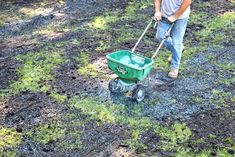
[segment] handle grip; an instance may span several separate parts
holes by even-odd
[[[171,25],[165,33],[164,38],[164,39],[170,36],[171,31],[174,25],[174,23],[171,23]]]

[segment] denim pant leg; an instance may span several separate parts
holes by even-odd
[[[171,26],[168,22],[164,21],[159,21],[158,28],[157,26],[156,38],[161,42],[164,38],[165,34],[170,27]],[[168,37],[163,44],[168,50],[172,52],[173,50],[174,52],[173,48],[174,50],[172,39],[171,37]]]
[[[173,45],[174,49],[175,50],[170,52],[172,52],[172,57],[171,68],[174,69],[179,69],[183,47],[183,39],[185,32],[188,20],[188,18],[186,18],[177,20],[176,21],[172,30],[171,35]]]
[[[180,65],[181,56],[182,50],[182,45],[183,39],[187,24],[188,18],[183,18],[185,19],[180,19],[176,21],[175,22],[171,32],[171,37],[169,37],[165,40],[164,45],[172,54],[172,58],[171,67],[173,69],[178,69]],[[162,40],[163,40],[165,34],[171,25],[171,24],[165,21],[160,21],[157,29],[156,38],[161,41]]]

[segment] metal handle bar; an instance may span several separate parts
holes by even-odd
[[[151,18],[151,19],[150,23],[149,23],[140,37],[135,45],[132,49],[131,52],[133,53],[138,45],[142,39],[143,37],[146,33],[152,23],[154,19],[155,18]],[[156,24],[155,22],[154,28],[155,28]]]
[[[164,42],[170,35],[170,33],[174,25],[174,23],[172,23],[168,30],[166,32],[163,39],[155,52],[151,58],[152,59],[156,56]]]
[[[164,42],[170,35],[170,33],[174,25],[174,23],[172,23],[168,30],[166,32],[163,39],[155,52],[151,58],[152,59],[156,56]],[[134,47],[133,47],[131,52],[134,53],[135,50],[138,45],[142,39],[143,37],[146,33],[152,23],[154,19],[152,16],[150,23],[149,23],[140,37]],[[159,24],[159,21],[156,21],[154,25],[154,29],[156,26],[158,22]],[[168,22],[170,23],[169,20]]]

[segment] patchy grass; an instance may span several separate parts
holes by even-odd
[[[58,93],[54,92],[50,94],[50,98],[51,97],[59,103],[62,104],[67,100],[67,96],[66,95],[62,95]]]
[[[95,78],[99,76],[102,76],[102,74],[97,72],[94,68],[94,65],[93,64],[89,64],[87,65],[82,67],[78,69],[78,74],[83,76],[88,77]]]
[[[198,10],[193,11],[190,16],[189,23],[190,25],[194,25],[200,29],[197,30],[193,32],[191,32],[194,36],[196,38],[185,38],[184,43],[185,47],[185,51],[183,52],[182,59],[181,64],[182,62],[181,70],[183,70],[189,68],[186,63],[185,61],[186,61],[190,58],[196,53],[205,51],[209,48],[217,49],[221,49],[224,47],[224,43],[229,43],[232,39],[233,41],[232,33],[229,33],[234,31],[233,24],[235,20],[235,13],[233,12],[227,12],[223,14],[213,17],[209,17],[207,13],[202,11],[200,11],[200,8],[206,7],[210,8],[211,7],[209,2],[202,2],[204,3],[197,4]],[[197,43],[194,42],[196,39]],[[203,19],[208,19],[206,20]]]
[[[227,102],[231,100],[232,100],[232,93],[230,92],[226,92],[219,90],[214,89],[213,88],[212,93],[213,102],[217,105],[225,107],[227,107],[230,105],[227,105]]]
[[[111,43],[110,45],[109,41],[106,41],[102,40],[98,42],[99,44],[98,48],[97,46],[95,50],[98,52],[103,52],[107,50],[112,48]]]
[[[79,120],[78,116],[74,114],[66,114],[62,117],[62,121],[52,121],[46,124],[42,124],[35,127],[27,132],[26,131],[26,135],[32,139],[33,141],[44,144],[52,143],[56,143],[55,147],[62,150],[66,150],[81,149],[83,145],[82,141],[80,139],[81,134],[82,136],[83,131],[81,130],[81,126],[82,126],[89,121],[87,120],[82,120],[84,121]]]
[[[190,14],[189,24],[195,25],[202,24],[202,25],[207,23],[208,22],[203,19],[208,18],[208,16],[206,12],[200,12],[192,11]]]
[[[17,11],[13,10],[1,10],[0,13],[0,26],[3,26],[4,23],[9,22],[17,21],[22,18],[21,17],[22,15],[15,12]]]
[[[205,140],[207,139],[205,137],[201,137],[203,138],[200,138],[196,140],[192,141],[192,145],[203,144],[207,143],[206,142]]]
[[[83,145],[83,143],[80,138],[83,133],[82,129],[79,127],[84,127],[84,123],[85,124],[89,121],[87,120],[82,120],[82,121],[77,118],[78,116],[74,114],[66,114],[64,118],[63,116],[63,119],[67,120],[63,122],[63,126],[66,130],[65,131],[66,136],[61,140],[64,142],[60,142],[58,146],[59,148],[63,150],[67,149],[71,150],[75,149],[81,149]]]
[[[38,126],[32,130],[27,133],[28,136],[32,138],[35,142],[44,143],[42,144],[47,144],[47,143],[55,141],[62,138],[65,135],[64,130],[62,127],[62,126],[63,125],[58,122],[53,122],[49,124],[43,124]]]
[[[68,113],[64,115],[62,119],[63,119],[63,121],[62,125],[65,131],[64,130],[66,137],[65,135],[62,139],[63,142],[59,142],[58,147],[63,150],[65,149],[72,150],[82,149],[83,143],[83,142],[80,137],[81,137],[84,132],[83,130],[85,126],[85,124],[89,122],[90,120],[89,118],[80,120],[79,118],[80,114],[80,113]]]
[[[150,117],[145,117],[140,114],[142,109],[141,107],[135,107],[133,113],[125,107],[116,105],[110,102],[100,103],[94,99],[86,98],[86,99],[75,97],[68,103],[72,106],[76,108],[81,110],[83,114],[88,115],[93,119],[103,123],[115,123],[128,126],[131,128],[130,133],[130,139],[124,140],[123,143],[129,146],[134,149],[145,149],[146,147],[141,141],[141,135],[146,131],[154,127],[157,135],[161,136],[162,140],[162,143],[159,149],[166,150],[174,150],[176,151],[181,150],[180,144],[187,142],[192,134],[189,128],[184,124],[173,124],[170,128],[161,126],[155,122],[152,121]]]
[[[0,140],[1,138],[0,145],[1,150],[4,147],[14,147],[18,145],[21,141],[21,135],[18,133],[13,129],[5,128],[1,126],[0,129]]]
[[[51,24],[50,24],[37,30],[33,32],[33,35],[37,35],[50,36],[53,34],[58,33],[65,33],[69,32],[69,29],[66,27],[58,23],[59,24],[53,24],[55,23]]]
[[[212,151],[210,150],[203,150],[203,151],[197,154],[196,153],[196,157],[207,157],[211,156]]]
[[[1,19],[0,22],[0,27],[2,27],[4,23]]]
[[[107,27],[106,24],[107,23],[104,18],[100,17],[98,17],[90,24],[87,25],[90,27],[96,29],[105,29]]]
[[[218,63],[214,65],[218,66],[217,67],[225,71],[232,70],[234,70],[235,68],[235,64],[233,63]]]
[[[81,29],[92,36],[99,38],[99,43],[98,41],[99,46],[96,49],[97,52],[103,52],[108,49],[116,49],[121,47],[117,46],[126,42],[130,43],[137,40],[137,39],[141,34],[144,28],[136,28],[129,24],[130,23],[128,20],[132,19],[131,15],[127,12],[111,12],[104,14],[105,15],[95,17],[91,22],[81,27]],[[141,2],[140,5],[135,5],[134,6],[130,5],[130,7],[132,7],[138,10],[141,5],[146,6],[142,8],[142,9],[146,7],[148,2]],[[145,21],[146,20],[146,16],[142,14],[134,17],[135,20],[141,20]],[[119,25],[120,20],[121,21],[127,24],[123,25],[123,24]],[[92,28],[92,30],[91,30],[87,28]],[[111,30],[111,27],[113,31],[109,31]],[[150,22],[150,17],[149,20]]]
[[[81,52],[76,56],[74,58],[78,63],[80,65],[85,66],[89,64],[89,60],[90,56],[89,58],[89,53],[85,52]]]
[[[117,21],[119,19],[117,15],[114,15],[118,13],[113,13],[111,14],[106,14],[102,16],[98,16],[94,18],[94,20],[90,23],[87,24],[87,26],[93,29],[99,29],[104,30],[110,28],[109,26],[108,28],[108,23],[113,23]]]
[[[235,150],[235,141],[231,138],[233,137],[229,137],[225,139],[224,138],[224,142],[225,142],[230,146],[228,147],[232,150]]]
[[[47,81],[52,80],[53,80],[53,78],[51,74],[50,74],[52,70],[62,63],[66,61],[63,57],[62,53],[58,52],[45,51],[41,51],[39,52],[31,52],[25,55],[17,55],[16,59],[22,62],[22,66],[17,69],[17,74],[18,72],[19,79],[11,84],[9,90],[9,94],[11,95],[15,95],[23,91],[25,91],[29,90],[33,92],[39,92],[37,91],[46,92],[51,88]]]
[[[127,25],[125,25],[115,31],[118,35],[118,36],[115,40],[116,42],[121,44],[121,43],[134,41],[137,40],[137,39],[141,32],[140,31],[138,35],[136,35],[136,32],[138,32],[137,29],[128,28],[130,27]]]
[[[220,29],[224,30],[231,29],[233,28],[233,24],[235,20],[235,12],[227,12],[223,14],[215,17],[212,21],[211,24],[210,22],[207,29],[212,30],[222,30]]]
[[[160,135],[161,139],[161,145],[160,149],[165,150],[173,150],[178,151],[182,149],[181,146],[182,148],[181,144],[183,144],[187,142],[191,136],[192,134],[191,130],[184,124],[176,123],[169,128],[160,126],[156,128],[155,129],[156,134]]]
[[[235,20],[235,13],[233,12],[227,12],[222,15],[218,16],[217,16],[210,20],[210,18],[208,23],[204,25],[205,28],[195,33],[199,42],[206,45],[217,48],[222,48],[222,42],[229,39],[232,39],[232,37],[228,30],[233,30],[233,23]]]
[[[32,18],[35,16],[42,14],[42,15],[47,14],[48,14],[54,9],[49,7],[51,7],[51,3],[56,3],[61,5],[64,4],[64,0],[53,1],[51,2],[43,0],[43,1],[38,2],[34,2],[26,7],[21,7],[14,5],[11,4],[15,2],[7,2],[5,2],[5,7],[7,8],[0,11],[0,28],[4,23],[8,22],[12,22],[19,21],[19,20]]]
[[[54,22],[47,25],[48,26],[41,27],[41,28],[34,31],[33,34],[34,35],[40,35],[48,37],[54,37],[61,36],[66,33],[71,32],[76,32],[78,29],[78,27],[70,25],[67,25],[64,21],[63,23],[59,22]]]
[[[217,156],[222,157],[233,157],[233,155],[229,153],[227,149],[225,148],[220,148],[219,150],[218,148],[217,155]]]
[[[79,47],[81,45],[81,41],[77,39],[71,39],[67,41],[59,41],[52,44],[47,45],[50,47],[56,47],[57,49],[64,50],[68,47],[70,48],[71,46],[74,47]]]
[[[131,127],[131,135],[130,139],[123,141],[123,143],[127,144],[133,148],[140,147],[144,148],[143,147],[144,145],[140,142],[139,141],[140,138],[142,133],[148,129],[151,128],[153,123],[151,122],[150,118],[146,117],[136,116],[132,116],[129,114],[127,114],[127,110],[126,107],[117,105],[112,103],[113,102],[107,102],[103,103],[99,102],[95,99],[90,98],[86,98],[86,99],[78,97],[75,97],[69,101],[69,104],[74,107],[81,110],[83,114],[88,115],[91,117],[88,119],[93,119],[98,121],[96,122],[101,122],[102,124],[107,123],[113,123],[125,125]]]
[[[46,8],[38,7],[40,8],[27,7],[23,7],[21,8],[20,8],[19,12],[23,14],[29,16],[27,17],[31,17],[36,16],[41,14],[44,15],[48,14],[54,9],[52,8]]]
[[[191,97],[192,101],[196,103],[197,104],[203,103],[202,102],[203,99],[199,96],[195,95],[197,96],[193,96]]]
[[[15,129],[6,128],[0,125],[0,156],[2,156],[11,157],[16,155],[14,151],[14,148],[18,146],[21,142],[22,136],[21,134],[17,133]]]
[[[85,52],[81,52],[83,53],[80,53],[75,57],[74,58],[78,63],[80,66],[77,71],[78,74],[85,77],[89,78],[89,77],[93,78],[102,77],[100,78],[105,78],[104,74],[102,72],[98,72],[95,68],[93,64],[89,63],[89,55],[90,57],[89,53]]]
[[[136,18],[137,11],[144,9],[148,7],[153,6],[153,4],[152,0],[147,0],[145,1],[141,1],[137,3],[135,2],[130,1],[125,9],[125,11],[124,16],[125,16],[129,18]]]
[[[87,115],[87,119],[83,121],[78,120],[79,115],[73,114],[67,114],[68,122],[55,122],[40,125],[29,131],[27,135],[33,140],[38,143],[47,144],[51,142],[55,142],[63,149],[82,149],[82,144],[80,137],[83,133],[79,127],[84,125],[91,119],[100,124],[111,123],[124,125],[130,127],[130,138],[124,141],[127,145],[134,149],[139,148],[145,150],[147,146],[142,142],[143,138],[143,133],[149,130],[154,129],[156,136],[160,136],[160,145],[155,147],[159,150],[171,152],[176,156],[182,157],[194,156],[198,156],[202,157],[211,155],[211,150],[206,149],[196,153],[187,146],[188,142],[193,135],[190,129],[184,124],[178,123],[168,126],[162,126],[152,119],[143,115],[145,107],[144,104],[138,104],[132,107],[128,106],[122,106],[108,102],[101,102],[97,99],[81,97],[74,97],[68,103],[70,107],[80,110],[82,114]],[[133,28],[133,25],[127,24],[137,20],[142,20],[146,19],[146,15],[140,16],[137,14],[139,10],[152,6],[152,0],[148,0],[138,3],[130,2],[123,14],[122,19],[120,17],[122,13],[110,13],[95,17],[89,24],[85,23],[91,33],[86,36],[93,35],[101,39],[93,44],[98,44],[98,47],[94,48],[96,52],[103,52],[109,49],[113,48],[113,37],[118,44],[128,42],[134,42],[142,32],[143,28]],[[25,55],[16,56],[18,60],[22,61],[22,66],[17,70],[19,75],[19,80],[13,83],[10,90],[12,94],[16,94],[22,91],[29,90],[35,92],[46,92],[51,90],[51,86],[47,82],[52,80],[51,71],[59,66],[60,64],[66,62],[61,51],[58,53],[49,49]],[[224,39],[224,36],[229,35],[228,30],[233,29],[230,23],[234,21],[234,14],[230,12],[215,18],[209,18],[204,11],[199,13],[192,13],[191,23],[194,24],[202,23],[204,25],[201,30],[197,30],[194,34],[201,44],[195,46],[191,39],[185,42],[186,49],[183,55],[182,63],[194,54],[205,50],[212,45],[207,43],[221,44]],[[96,71],[93,64],[90,64],[90,53],[83,52],[74,58],[80,66],[77,71],[80,75],[93,78],[103,76]],[[36,35],[47,35],[57,33],[76,32],[78,29],[72,26],[67,26],[64,24],[54,24],[43,28],[36,33]],[[213,101],[219,105],[226,105],[227,101],[234,101],[234,97],[231,97],[231,93],[215,90],[213,90]],[[167,58],[170,54],[163,49],[155,60],[155,67],[167,70],[169,66],[167,62]],[[61,41],[49,46],[62,49],[69,44],[73,46],[80,46],[82,41],[75,39],[67,41]],[[50,96],[59,103],[67,103],[68,98],[56,91],[52,91]],[[114,28],[115,34],[109,35],[113,32],[107,32],[111,29],[112,24],[118,23],[118,20],[130,20],[125,26],[121,25]],[[220,63],[216,65],[223,70],[229,70],[234,69],[233,65]],[[229,156],[228,150],[222,148],[217,151],[217,156]],[[40,14],[40,8],[37,10],[28,10],[28,15],[33,16]],[[207,137],[195,141],[195,144],[204,143],[206,138],[212,139],[215,137],[212,134]],[[196,103],[201,103],[202,97],[197,96],[190,98]],[[229,85],[234,84],[234,79],[220,80]],[[203,7],[210,7],[210,3],[203,3]],[[151,46],[150,40],[145,40],[144,43]],[[14,156],[14,151],[12,155],[10,151],[8,156]],[[42,5],[46,6],[47,2],[42,2]],[[232,143],[230,138],[226,142]],[[201,74],[207,74],[203,70]],[[23,12],[28,9],[22,9]],[[154,101],[153,106],[157,103]],[[0,21],[0,25],[4,23]],[[213,56],[208,56],[209,59]],[[208,18],[208,21],[204,20]]]
[[[66,130],[69,130],[66,133],[66,141],[64,142],[59,143],[59,147],[62,149],[74,150],[81,149],[82,149],[83,143],[80,139],[81,135],[82,135],[82,131],[81,131],[76,128],[71,128]]]
[[[230,0],[233,6],[235,6],[235,0]]]
[[[118,123],[120,123],[129,126],[131,128],[130,133],[130,138],[126,140],[123,141],[123,143],[128,145],[129,146],[133,149],[146,149],[146,148],[145,144],[141,141],[141,135],[146,131],[150,129],[154,124],[151,120],[150,118],[141,116],[131,116],[119,115],[119,118]]]
[[[234,83],[235,85],[235,78],[233,77],[231,78],[225,78],[221,79],[216,82],[217,85],[222,84],[229,86],[233,85]]]
[[[84,114],[91,116],[92,119],[94,119],[98,120],[102,122],[114,122],[116,121],[115,114],[121,110],[123,110],[124,109],[120,106],[115,105],[109,102],[105,104],[103,103],[99,103],[94,99],[82,99],[78,97],[74,97],[74,98],[70,100],[69,104],[74,107],[81,110]]]
[[[171,54],[170,52],[165,49],[162,50],[161,49],[156,57],[154,64],[154,65],[156,68],[157,69],[161,69],[165,71],[168,71],[170,66],[170,65],[167,60],[167,59]],[[154,51],[153,53],[155,53]]]
[[[80,46],[81,45],[81,41],[77,39],[72,39],[70,43],[71,44],[75,46]]]
[[[89,61],[89,54],[85,52],[81,52],[83,53],[79,53],[76,57],[73,58],[79,63],[77,64],[81,65],[79,69],[77,70],[78,74],[82,76],[89,77],[89,76],[93,78],[98,77],[99,75],[99,74],[94,68],[93,64],[90,64]]]

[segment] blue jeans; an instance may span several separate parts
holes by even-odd
[[[170,38],[169,36],[165,41],[163,45],[170,51],[171,51],[172,54],[171,69],[179,69],[183,45],[183,39],[185,32],[188,20],[188,18],[182,18],[184,19],[180,19],[176,20],[170,34]],[[169,28],[171,25],[170,23],[165,20],[161,20],[158,25],[156,34],[156,38],[160,41],[162,41],[164,37],[165,33]]]

